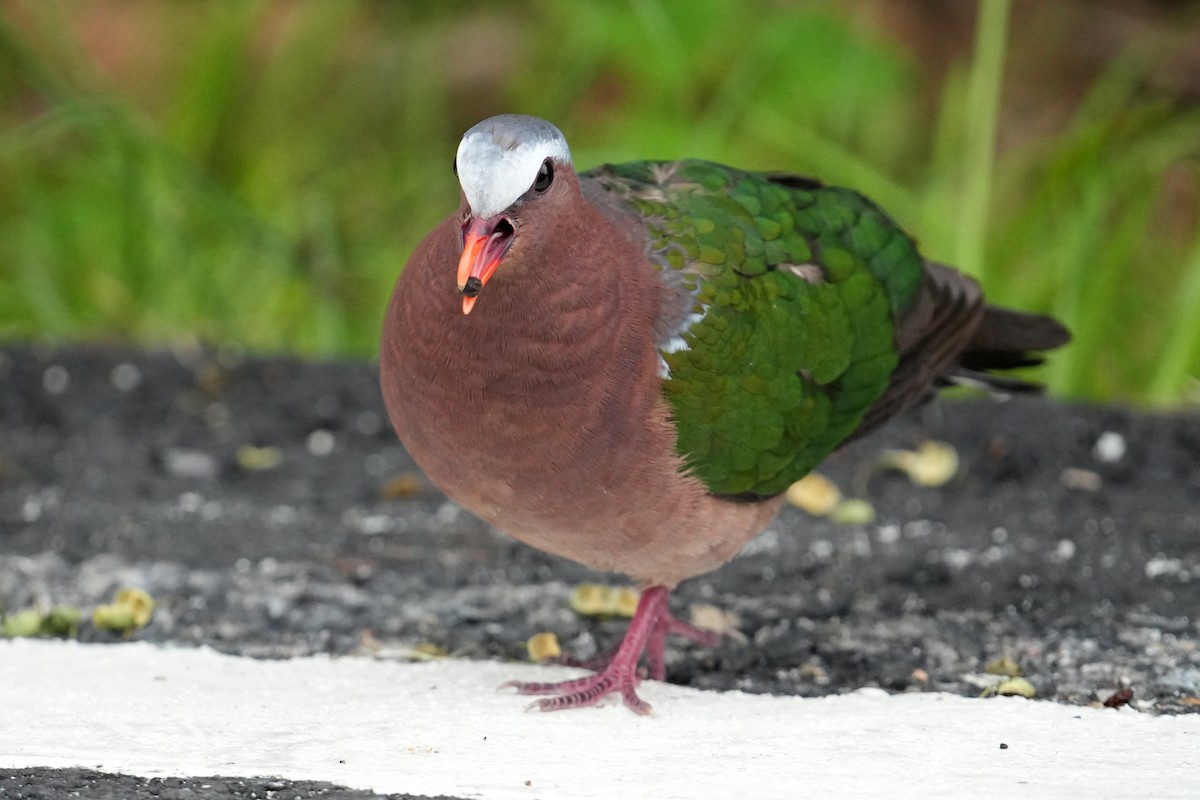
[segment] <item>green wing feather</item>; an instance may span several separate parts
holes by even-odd
[[[662,388],[676,418],[678,447],[691,469],[714,494],[776,494],[809,471],[852,434],[870,405],[883,394],[898,360],[893,334],[896,322],[920,286],[923,263],[911,239],[879,209],[857,193],[800,178],[749,173],[702,161],[608,164],[585,174],[644,222],[650,258],[691,307],[678,337],[661,345],[667,371]]]

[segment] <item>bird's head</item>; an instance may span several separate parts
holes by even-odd
[[[462,191],[464,200],[460,223],[462,249],[457,272],[457,286],[463,297],[462,314],[470,314],[480,293],[525,230],[538,227],[547,216],[563,206],[571,189],[579,190],[573,175],[571,157],[565,138],[555,126],[539,118],[519,115],[500,115],[480,122],[465,133],[458,147],[454,166]]]

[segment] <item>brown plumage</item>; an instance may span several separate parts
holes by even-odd
[[[623,573],[646,585],[668,586],[721,565],[772,519],[779,499],[748,503],[715,497],[683,469],[667,407],[658,388],[659,357],[653,332],[660,302],[657,277],[643,253],[601,213],[579,201],[577,177],[563,170],[556,184],[560,190],[522,218],[522,232],[486,290],[486,300],[465,317],[448,275],[461,254],[458,233],[462,210],[445,221],[419,245],[399,278],[386,315],[381,354],[384,396],[394,428],[417,464],[456,502],[525,543],[598,569]],[[542,264],[529,258],[560,251],[552,241],[607,243],[604,249],[567,246]]]
[[[636,694],[637,662],[645,650],[655,679],[663,678],[663,641],[671,633],[710,643],[712,637],[674,620],[666,610],[666,594],[678,582],[721,566],[774,518],[780,497],[718,497],[686,467],[677,447],[675,423],[662,391],[663,343],[681,329],[694,300],[677,286],[668,285],[647,253],[647,237],[637,220],[574,172],[561,133],[541,121],[512,117],[486,121],[465,135],[456,164],[465,193],[459,209],[419,243],[399,278],[386,314],[381,349],[382,387],[391,422],[415,462],[456,502],[512,536],[534,547],[599,569],[627,574],[646,588],[621,649],[597,675],[559,684],[516,684],[521,692],[554,695],[537,703],[546,710],[591,704],[615,691],[639,714],[650,709]],[[1026,350],[1055,346],[1067,338],[1058,323],[986,306],[976,283],[943,266],[928,264],[922,285],[894,336],[900,358],[888,387],[864,416],[855,437],[919,402],[956,373],[1027,362]],[[1041,333],[1018,334],[1034,319]]]

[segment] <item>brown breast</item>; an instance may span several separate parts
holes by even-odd
[[[381,352],[382,387],[392,425],[416,462],[453,500],[523,542],[598,569],[622,572],[642,582],[669,585],[722,564],[773,518],[779,501],[733,502],[711,497],[700,482],[683,472],[668,411],[659,387],[659,358],[653,339],[659,285],[653,268],[631,240],[604,229],[611,224],[590,205],[535,237],[516,242],[469,316],[464,316],[454,282],[458,257],[457,216],[447,219],[418,246],[397,282],[386,315]]]

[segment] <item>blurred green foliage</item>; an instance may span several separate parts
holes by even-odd
[[[158,344],[190,336],[266,350],[371,356],[392,281],[417,240],[458,203],[451,162],[461,132],[486,115],[512,110],[551,118],[568,134],[577,165],[641,158],[701,157],[751,168],[792,170],[862,189],[916,235],[928,255],[976,273],[997,302],[1057,313],[1075,329],[1077,341],[1042,373],[1059,395],[1176,405],[1194,390],[1200,367],[1200,114],[1195,85],[1173,81],[1165,67],[1198,42],[1195,4],[1154,3],[1157,25],[1141,23],[1062,99],[1023,60],[1039,53],[1061,72],[1069,22],[1096,16],[1102,3],[1042,3],[983,0],[964,26],[932,27],[934,43],[895,21],[929,3],[832,0],[612,0],[608,2],[440,2],[212,0],[203,2],[0,0],[0,337],[115,338]],[[1012,97],[1040,99],[1058,114],[1046,130],[1023,132],[1008,120]]]

